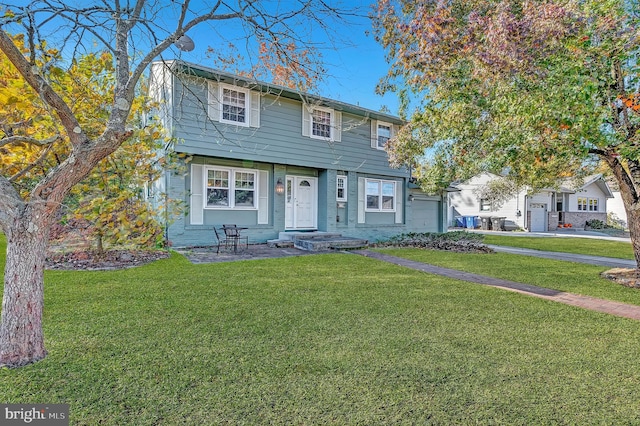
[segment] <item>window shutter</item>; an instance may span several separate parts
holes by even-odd
[[[258,173],[258,213],[257,224],[268,224],[269,218],[269,176],[267,171],[260,170]]]
[[[377,120],[372,119],[371,122],[371,148],[376,149],[377,149]]]
[[[398,188],[398,182],[395,182],[395,195],[394,200],[396,204],[395,209],[396,207],[395,216],[395,223],[399,224],[403,223],[403,201],[404,199],[403,188]]]
[[[312,136],[311,135],[311,115],[309,110],[305,104],[303,102],[302,107],[302,135],[308,137]]]
[[[337,111],[333,111],[334,117],[333,137],[333,141],[337,142],[341,142],[342,122],[342,112]]]
[[[190,207],[190,224],[195,225],[203,225],[204,205],[203,203],[204,199],[204,178],[203,173],[204,169],[203,165],[191,164],[191,184]]]
[[[357,219],[357,223],[365,223],[365,203],[366,199],[365,186],[365,178],[360,177],[362,178],[358,178],[358,206]]]
[[[208,115],[209,119],[216,121],[220,121],[220,112],[221,108],[220,106],[219,87],[217,83],[209,80],[208,85]]]
[[[260,106],[261,96],[259,92],[250,91],[250,127],[259,128],[260,126]]]

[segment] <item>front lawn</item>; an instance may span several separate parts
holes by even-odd
[[[540,250],[571,253],[610,257],[628,259],[634,259],[634,256],[631,244],[627,242],[604,240],[591,238],[569,237],[517,237],[486,234],[483,241],[487,244],[507,246]]]
[[[73,425],[326,424],[625,424],[640,422],[637,394],[640,384],[640,374],[634,361],[640,339],[640,328],[636,321],[596,313],[493,288],[442,278],[351,254],[329,254],[270,260],[194,265],[175,253],[172,257],[140,268],[109,272],[46,272],[45,331],[49,356],[41,362],[17,370],[0,369],[0,401],[14,403],[69,403]]]

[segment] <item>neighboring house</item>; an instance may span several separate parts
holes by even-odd
[[[607,210],[607,200],[613,198],[611,190],[601,175],[595,175],[585,179],[583,183],[575,189],[571,182],[566,182],[557,189],[548,189],[542,190],[532,195],[528,195],[528,188],[522,188],[515,192],[512,197],[501,205],[496,206],[479,197],[480,189],[490,181],[500,177],[489,173],[484,173],[465,182],[453,184],[457,191],[449,193],[449,207],[448,222],[450,227],[454,227],[460,224],[458,218],[468,216],[487,217],[503,217],[508,227],[525,229],[534,232],[541,232],[556,229],[560,226],[569,225],[573,228],[584,228],[586,221],[596,219],[606,222]]]
[[[611,215],[611,219],[617,222],[621,227],[627,228],[627,216],[621,194],[619,191],[613,191],[613,199],[609,200],[607,204],[607,213]]]
[[[409,170],[390,168],[384,144],[403,123],[398,117],[281,87],[179,61],[152,64],[150,79],[150,95],[161,103],[159,118],[177,141],[172,150],[188,155],[185,174],[169,173],[153,185],[153,194],[166,193],[169,198],[184,200],[188,205],[188,214],[168,224],[167,238],[175,246],[210,245],[214,240],[213,228],[229,223],[244,227],[252,244],[279,238],[284,231],[322,231],[375,241],[405,232],[442,232],[446,230],[446,195],[430,196],[409,185]]]

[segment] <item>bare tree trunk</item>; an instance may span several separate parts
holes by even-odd
[[[640,269],[640,203],[636,202],[630,205],[625,202],[625,208],[627,216],[627,222],[630,234],[630,237],[636,263],[636,269]]]
[[[626,169],[616,156],[608,155],[602,155],[601,157],[608,164],[616,179],[627,216],[627,221],[630,233],[630,237],[636,263],[636,269],[640,270],[640,195],[637,190],[636,180],[631,172],[627,172]],[[631,168],[636,168],[633,164]]]
[[[0,366],[17,367],[39,361],[46,356],[42,324],[42,318],[44,302],[44,279],[43,274],[50,227],[44,214],[36,208],[27,207],[21,217],[15,219],[8,235],[7,252],[4,279],[4,288],[2,308],[2,320],[0,326]]]

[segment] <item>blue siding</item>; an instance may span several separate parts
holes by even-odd
[[[283,164],[324,169],[356,170],[365,173],[376,173],[391,176],[407,176],[406,169],[392,169],[388,164],[386,152],[370,148],[370,120],[365,117],[344,113],[342,119],[342,142],[329,142],[302,136],[302,102],[266,94],[261,97],[260,128],[251,128],[220,123],[208,119],[207,114],[208,84],[205,78],[190,77],[177,79],[174,85],[174,98],[181,100],[174,103],[174,135],[179,142],[175,147],[176,151],[194,154]]]
[[[173,99],[166,104],[173,111],[165,116],[177,142],[174,150],[192,155],[191,164],[257,170],[268,175],[268,194],[257,194],[268,199],[268,223],[258,223],[258,210],[202,209],[202,224],[191,224],[191,214],[175,218],[168,226],[168,238],[173,246],[213,245],[215,240],[213,229],[225,223],[234,223],[248,228],[249,243],[262,243],[275,238],[285,229],[286,197],[275,193],[275,182],[279,179],[285,182],[288,175],[317,177],[317,229],[321,231],[338,232],[346,236],[364,238],[372,242],[379,241],[404,232],[444,232],[442,197],[428,197],[416,190],[411,191],[423,195],[419,202],[408,202],[408,170],[389,168],[386,152],[371,148],[371,123],[365,111],[359,116],[355,107],[342,110],[342,130],[340,142],[329,142],[302,136],[302,101],[272,94],[261,94],[260,128],[254,128],[223,124],[207,118],[208,80],[202,77],[180,75],[172,78],[171,91]],[[402,213],[397,219],[395,213],[379,212],[365,212],[365,223],[358,223],[358,178],[371,178],[397,181],[397,195],[402,201]],[[186,166],[187,174],[168,173],[162,180],[170,198],[183,200],[189,204],[191,187],[191,168]],[[347,176],[347,201],[339,204],[336,199],[336,179],[338,174]]]

